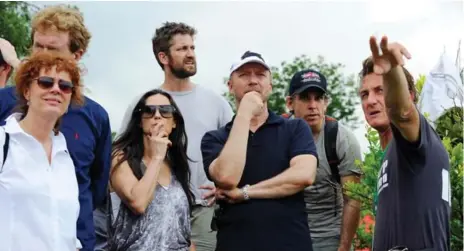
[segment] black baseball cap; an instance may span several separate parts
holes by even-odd
[[[323,93],[327,93],[327,81],[324,75],[317,71],[308,69],[295,73],[290,82],[289,89],[289,95],[292,96],[295,94],[299,94],[304,91],[310,88],[314,88],[314,89],[322,91]]]

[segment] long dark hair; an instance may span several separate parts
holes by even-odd
[[[172,98],[171,95],[159,89],[155,89],[145,93],[137,103],[132,112],[130,120],[125,130],[121,135],[117,137],[113,144],[112,159],[118,158],[118,161],[113,168],[113,170],[121,165],[125,161],[127,161],[136,178],[140,180],[143,175],[141,167],[141,163],[144,153],[144,147],[143,140],[144,134],[141,125],[142,114],[140,110],[146,103],[147,99],[154,95],[160,94],[168,98],[171,105],[175,108],[174,119],[176,126],[169,135],[169,139],[173,145],[167,149],[167,161],[176,178],[180,183],[188,199],[189,206],[191,211],[193,204],[194,196],[190,188],[190,172],[188,163],[187,146],[188,142],[183,117],[178,107]]]

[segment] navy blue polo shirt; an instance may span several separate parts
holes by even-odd
[[[224,201],[218,201],[220,206],[217,223],[218,230],[217,237],[217,251],[239,250],[244,251],[250,250],[283,251],[312,251],[312,246],[305,207],[303,191],[287,197],[272,199],[254,199],[236,204],[229,204]],[[245,166],[238,188],[247,184],[252,185],[273,178],[289,168],[290,160],[297,155],[306,154],[317,156],[317,152],[309,125],[300,119],[286,120],[269,110],[269,116],[265,123],[254,133],[249,132]],[[210,181],[209,168],[210,164],[218,157],[227,140],[233,124],[233,120],[225,126],[215,131],[210,131],[204,135],[201,146],[205,171]]]
[[[70,107],[67,113],[63,116],[60,130],[66,138],[67,146],[73,160],[79,185],[79,193],[80,211],[77,226],[77,236],[83,246],[83,251],[93,251],[95,244],[95,232],[93,220],[93,210],[105,202],[111,162],[111,144],[112,142],[110,124],[108,115],[104,108],[94,101],[85,96],[85,103],[83,107]],[[11,114],[13,109],[18,104],[14,87],[0,89],[0,125],[5,124],[5,119]]]

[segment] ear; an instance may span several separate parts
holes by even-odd
[[[170,64],[169,63],[169,58],[167,54],[163,52],[159,52],[158,54],[158,58],[160,62],[164,65]]]
[[[7,64],[6,63],[4,67],[6,68],[4,68],[7,73],[8,75],[12,69],[12,66],[11,66]]]
[[[415,98],[416,98],[414,93],[411,91],[410,90],[410,94],[411,102],[412,100],[414,104],[415,102]]]
[[[73,54],[75,60],[78,61],[81,59],[84,53],[83,49],[80,49],[74,53]]]
[[[291,97],[290,96],[286,96],[286,103],[287,109],[291,111],[292,109],[293,111],[293,101]]]
[[[231,79],[230,79],[232,76],[230,77],[227,83],[228,89],[229,89],[229,93],[232,95],[234,95],[233,85]]]
[[[26,100],[26,101],[30,101],[30,87],[31,89],[30,84],[24,91],[23,95]]]

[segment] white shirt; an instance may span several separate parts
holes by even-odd
[[[67,150],[65,137],[60,133],[56,136],[51,132],[52,144],[51,165],[49,162],[42,144],[33,137],[22,130],[18,123],[20,114],[14,114],[7,118],[5,127],[0,129],[0,251],[74,251],[82,246],[76,236],[77,220],[79,211],[78,186],[73,162]],[[9,150],[2,170],[3,154],[3,147],[5,140],[5,130],[10,136]]]

